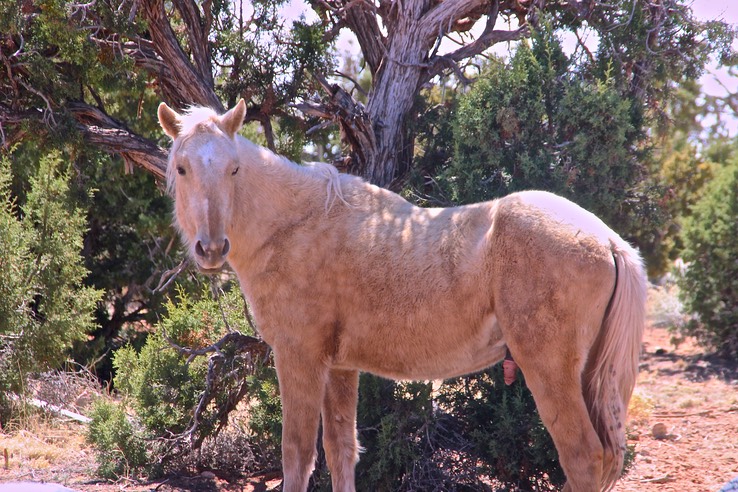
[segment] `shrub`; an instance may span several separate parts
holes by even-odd
[[[738,249],[738,156],[715,173],[714,178],[707,185],[704,194],[693,207],[691,216],[685,219],[683,233],[684,247],[683,258],[688,267],[678,282],[686,310],[697,315],[697,319],[686,325],[685,330],[687,334],[696,336],[701,342],[727,355],[738,355],[738,261],[735,254]]]
[[[117,479],[121,477],[127,477],[149,462],[143,439],[139,432],[135,431],[122,406],[109,401],[99,400],[95,403],[91,415],[92,421],[88,429],[87,440],[94,445],[97,451],[96,460],[98,464],[97,472],[99,476],[110,479]]]
[[[469,203],[498,198],[512,192],[529,189],[542,189],[562,195],[583,206],[626,235],[636,235],[639,228],[650,228],[643,221],[646,211],[654,206],[644,184],[645,168],[641,163],[643,134],[640,130],[638,106],[618,87],[615,79],[606,72],[598,76],[583,74],[563,52],[559,41],[548,28],[533,34],[532,44],[521,43],[509,64],[494,59],[468,94],[460,98],[453,126],[454,157],[437,180],[456,203]]]
[[[82,339],[92,326],[92,313],[99,295],[97,291],[84,285],[87,272],[83,265],[81,256],[84,227],[84,213],[75,207],[68,190],[68,175],[63,171],[61,154],[52,153],[40,160],[38,170],[30,179],[30,187],[24,204],[20,207],[12,193],[10,163],[5,159],[0,159],[0,414],[5,413],[5,398],[9,392],[21,392],[27,374],[32,371],[41,371],[56,367],[65,359],[73,342]]]
[[[518,374],[518,380],[510,386],[505,386],[502,366],[498,364],[484,372],[450,381],[442,387],[439,397],[440,405],[459,419],[460,426],[459,431],[469,438],[470,452],[480,463],[479,472],[494,478],[509,490],[553,490],[563,486],[565,479],[553,441],[540,420],[532,395],[524,384],[522,374]]]
[[[156,474],[185,466],[209,466],[220,461],[216,454],[222,450],[229,463],[252,467],[270,468],[278,463],[281,417],[275,370],[265,366],[263,343],[250,336],[253,332],[244,314],[245,304],[237,287],[217,294],[214,299],[206,290],[200,298],[193,298],[180,289],[176,303],[171,301],[166,304],[168,312],[140,350],[128,345],[115,352],[113,362],[116,373],[113,384],[123,397],[123,404],[133,409],[136,422],[147,443],[148,463],[137,463],[146,473]],[[230,431],[220,438],[220,433],[227,423],[232,412],[241,401],[248,406],[249,421],[242,432]],[[110,455],[108,439],[99,442],[100,460]],[[251,443],[243,451],[240,459],[233,454],[233,443]],[[114,426],[120,422],[103,414]],[[205,453],[192,453],[200,448],[207,449]]]

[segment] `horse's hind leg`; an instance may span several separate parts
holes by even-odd
[[[600,491],[603,461],[603,447],[591,422],[583,395],[581,375],[586,355],[578,352],[573,345],[564,343],[560,340],[543,350],[538,346],[517,343],[513,340],[508,340],[510,349],[525,378],[526,383],[534,398],[539,413],[557,448],[560,463],[567,477],[565,491],[586,492]]]
[[[313,470],[316,456],[316,446],[321,407],[327,376],[327,369],[321,362],[312,359],[297,351],[286,351],[275,348],[274,353],[283,411],[282,440],[282,456],[284,480],[282,491],[287,492],[303,492],[307,490],[309,478]]]
[[[330,370],[322,411],[323,431],[323,444],[329,469],[331,474],[333,492],[355,492],[354,471],[358,458],[358,445],[356,435],[356,419],[359,377],[358,371],[350,370]]]

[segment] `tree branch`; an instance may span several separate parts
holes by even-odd
[[[425,72],[420,81],[420,85],[426,83],[434,77],[445,70],[450,69],[455,70],[458,76],[461,72],[457,64],[458,62],[480,54],[493,45],[500,42],[514,41],[526,37],[530,34],[528,25],[524,25],[515,30],[510,31],[506,30],[494,30],[499,11],[499,3],[496,1],[491,4],[487,13],[487,22],[484,30],[480,36],[472,43],[465,45],[447,55],[435,56],[429,61],[429,67]],[[462,73],[460,79],[463,83],[465,79]]]
[[[342,141],[348,143],[351,153],[358,156],[357,160],[348,159],[334,164],[342,170],[346,170],[352,165],[363,165],[366,161],[366,157],[361,153],[377,148],[372,124],[362,104],[355,101],[348,92],[337,85],[328,83],[326,79],[318,74],[311,74],[329,96],[328,101],[320,105],[307,103],[292,106],[308,114],[331,119],[338,124],[341,131]],[[363,169],[357,169],[351,168],[351,172],[362,176]]]
[[[220,100],[214,92],[212,82],[210,83],[195,69],[187,56],[183,51],[171,27],[164,8],[164,0],[142,0],[143,13],[148,23],[154,47],[170,70],[168,75],[177,83],[171,84],[163,83],[162,88],[165,97],[171,105],[181,108],[191,104],[197,104],[210,107],[219,112],[224,112],[224,108]],[[159,74],[161,78],[164,74]]]
[[[213,87],[214,85],[212,74],[212,68],[208,37],[209,32],[206,24],[203,20],[201,16],[196,2],[189,0],[175,0],[174,4],[182,17],[186,27],[189,41],[189,47],[195,66],[200,77],[207,83],[208,87]],[[203,9],[207,17],[212,4],[212,0],[203,3]]]
[[[78,123],[78,128],[83,134],[86,140],[107,152],[120,154],[126,163],[127,170],[131,170],[133,164],[141,167],[152,174],[160,181],[165,180],[167,161],[167,152],[151,141],[133,133],[124,126],[97,108],[81,102],[70,102],[66,107]]]
[[[452,31],[452,26],[460,19],[464,17],[471,16],[481,7],[485,6],[486,0],[443,0],[437,4],[423,16],[420,28],[419,34],[429,45],[440,33],[444,35]],[[498,10],[498,1],[494,0],[491,4],[490,9]]]
[[[380,66],[386,49],[385,45],[386,40],[379,26],[377,18],[378,12],[375,5],[368,0],[311,0],[310,4],[317,11],[328,11],[333,18],[338,20],[338,24],[344,25],[352,31],[356,36],[364,58],[369,67],[372,74],[376,73]]]

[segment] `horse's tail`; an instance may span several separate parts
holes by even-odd
[[[626,447],[625,422],[628,405],[636,381],[642,336],[645,320],[647,285],[646,275],[639,255],[630,245],[619,239],[611,241],[611,250],[615,261],[616,273],[616,283],[599,336],[590,354],[585,374],[585,396],[591,419],[604,448],[603,474],[603,490],[609,490],[622,472]]]

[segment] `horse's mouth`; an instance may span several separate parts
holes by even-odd
[[[213,275],[217,274],[222,273],[225,267],[225,263],[217,267],[205,267],[201,265],[196,262],[197,268],[200,273],[208,275]]]

